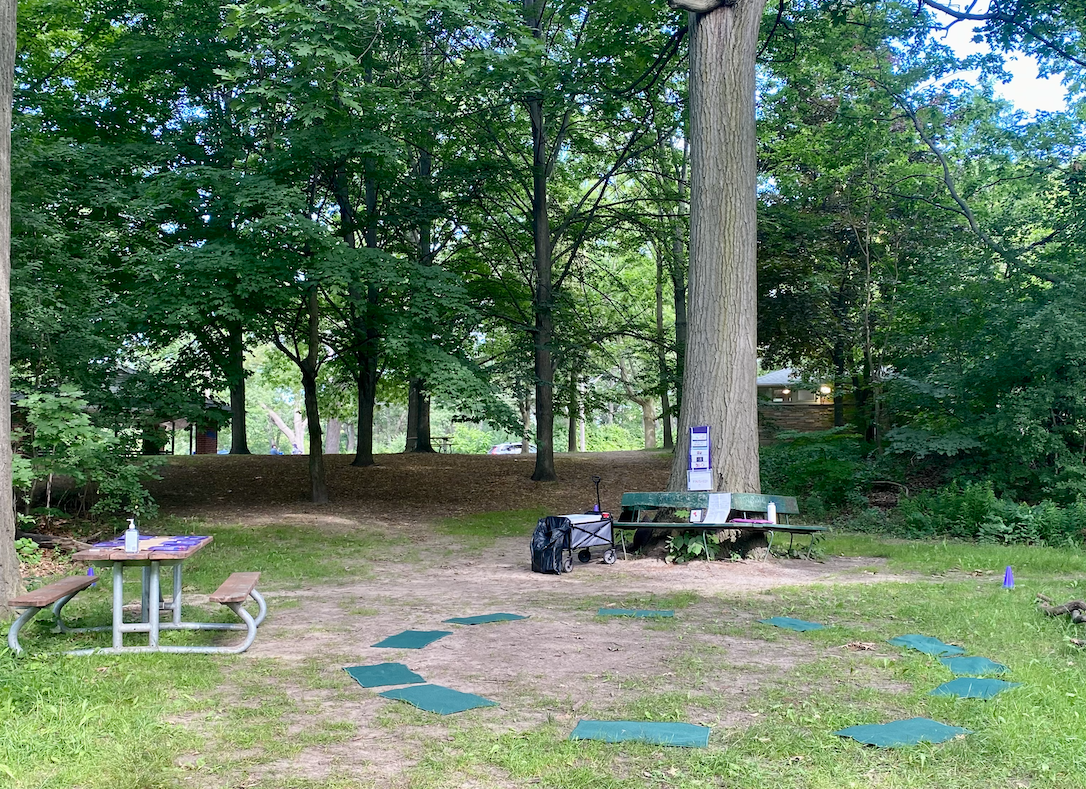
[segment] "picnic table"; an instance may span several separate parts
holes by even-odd
[[[95,653],[108,654],[140,652],[203,653],[239,653],[248,648],[255,638],[257,628],[266,616],[267,606],[262,596],[255,588],[260,573],[233,573],[209,599],[231,608],[243,622],[235,623],[185,621],[182,617],[183,562],[213,542],[212,536],[140,536],[137,552],[125,552],[123,537],[94,545],[73,555],[74,560],[111,569],[113,585],[112,624],[104,627],[70,628],[64,623],[59,610],[70,596],[53,609],[61,632],[112,631],[112,647],[72,650],[68,654],[78,655]],[[246,630],[245,640],[239,646],[177,646],[160,644],[160,633],[165,630]],[[129,568],[141,571],[140,622],[124,622],[124,574]],[[168,569],[172,578],[172,598],[164,602],[161,593],[161,572]],[[124,634],[147,633],[147,644],[124,646]],[[255,618],[241,606],[250,597],[256,602],[259,610]],[[169,620],[161,620],[161,612],[169,612]]]
[[[629,492],[623,494],[621,502],[622,511],[614,527],[627,529],[656,528],[691,530],[701,530],[705,540],[705,532],[712,530],[733,529],[759,531],[767,533],[770,552],[775,532],[789,533],[790,547],[795,534],[807,535],[811,538],[807,553],[809,559],[816,536],[828,530],[826,526],[788,523],[789,516],[800,514],[795,497],[745,493],[719,493],[696,491],[667,491],[663,492]],[[657,522],[645,520],[646,516],[654,515],[659,510],[685,510],[702,515],[700,519],[676,520]],[[775,505],[778,521],[774,522],[767,517],[770,502]]]

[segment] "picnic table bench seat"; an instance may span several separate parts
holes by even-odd
[[[245,624],[247,632],[245,641],[240,646],[215,651],[227,651],[233,653],[244,652],[255,640],[257,628],[263,621],[267,612],[267,605],[262,595],[255,588],[260,576],[260,572],[236,572],[231,574],[209,598],[211,602],[217,602],[226,606],[239,616]],[[260,608],[255,618],[242,607],[247,598],[252,598]]]
[[[28,622],[42,609],[51,605],[58,624],[58,631],[67,630],[61,618],[61,609],[79,592],[96,583],[97,577],[80,575],[67,577],[19,596],[8,601],[8,606],[14,609],[24,609],[8,631],[8,644],[10,649],[18,655],[24,651],[18,641],[18,635],[24,625]]]
[[[794,497],[768,494],[730,493],[730,508],[724,519],[704,520],[699,522],[681,521],[652,522],[642,519],[643,514],[663,509],[678,510],[704,510],[707,516],[710,506],[710,491],[666,491],[662,492],[630,492],[622,494],[621,513],[614,526],[626,529],[676,529],[705,531],[727,529],[740,529],[767,533],[770,551],[775,532],[789,533],[790,541],[798,534],[812,538],[806,555],[809,559],[816,535],[830,530],[827,526],[789,523],[789,515],[799,515],[798,503]],[[766,518],[770,501],[775,505],[778,520],[775,524]]]

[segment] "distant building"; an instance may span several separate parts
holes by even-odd
[[[805,381],[793,368],[782,368],[757,377],[759,428],[759,437],[762,444],[776,440],[776,435],[782,431],[813,432],[827,430],[833,427],[833,398],[832,389],[828,384]]]

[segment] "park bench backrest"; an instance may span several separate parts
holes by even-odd
[[[707,509],[709,505],[709,493],[697,491],[670,491],[666,492],[631,492],[623,494],[621,504],[623,510],[646,510],[666,508],[675,509]],[[731,507],[733,511],[748,512],[765,512],[770,501],[775,504],[778,514],[791,515],[799,513],[796,497],[765,494],[741,493],[731,493]]]

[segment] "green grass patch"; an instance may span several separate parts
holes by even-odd
[[[1034,546],[985,544],[952,540],[913,541],[882,539],[866,535],[840,534],[834,533],[818,543],[818,549],[826,556],[834,555],[883,558],[887,559],[891,569],[937,574],[955,570],[969,572],[980,570],[1002,572],[1006,566],[1012,566],[1016,573],[1051,574],[1086,574],[1086,552],[1080,548],[1061,548]]]
[[[439,528],[447,535],[470,539],[473,544],[487,544],[497,538],[522,536],[526,538],[530,537],[539,520],[547,514],[544,509],[527,509],[514,511],[485,513],[458,518],[444,519],[439,524]]]

